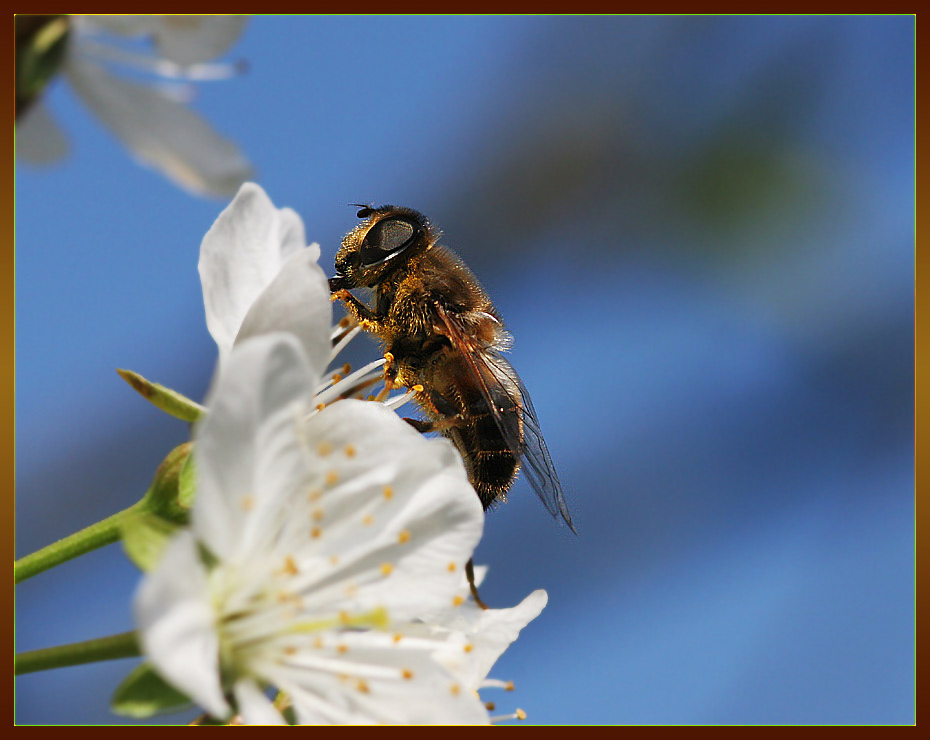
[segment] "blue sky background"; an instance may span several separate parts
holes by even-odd
[[[228,59],[248,59],[249,72],[232,80],[200,85],[194,107],[244,150],[275,205],[295,208],[329,268],[342,235],[356,223],[352,202],[407,204],[428,214],[489,290],[516,339],[512,359],[531,393],[581,535],[554,523],[522,481],[489,520],[475,560],[492,568],[481,594],[493,606],[510,606],[537,587],[549,590],[550,603],[499,662],[492,675],[516,681],[517,693],[493,696],[502,712],[520,705],[535,723],[910,723],[914,722],[914,484],[913,469],[914,19],[909,17],[463,18],[253,17]],[[216,358],[206,327],[196,267],[200,240],[227,201],[195,198],[135,162],[59,80],[45,100],[70,139],[71,154],[61,165],[17,168],[16,330],[17,550],[23,555],[138,500],[164,454],[187,438],[187,427],[147,406],[114,373],[121,366],[202,399]],[[131,630],[130,598],[140,576],[115,545],[25,582],[16,589],[18,651]],[[21,677],[16,697],[18,723],[109,723],[108,696],[134,663],[126,660]],[[374,357],[375,344],[357,340],[350,361]]]

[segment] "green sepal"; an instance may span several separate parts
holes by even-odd
[[[160,559],[165,547],[178,529],[180,525],[155,514],[144,511],[139,511],[130,516],[121,524],[120,529],[123,545],[127,557],[143,572],[149,572],[156,566]]]
[[[196,474],[194,458],[193,454],[189,454],[179,470],[178,485],[178,501],[181,506],[187,509],[191,509],[193,505],[196,492]]]
[[[202,416],[206,411],[204,407],[176,391],[148,380],[139,374],[129,370],[117,369],[118,374],[136,391],[155,406],[166,413],[184,421],[193,422]]]
[[[146,718],[157,714],[181,711],[192,706],[191,699],[164,681],[149,663],[143,663],[133,670],[115,691],[110,704],[111,710],[117,715],[135,718]]]
[[[181,472],[193,448],[193,443],[189,442],[181,445],[171,451],[156,471],[152,484],[142,501],[143,508],[148,511],[174,522],[184,523],[188,521],[189,508],[180,502],[180,492]]]

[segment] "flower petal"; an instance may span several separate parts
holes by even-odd
[[[195,454],[198,483],[193,515],[193,527],[199,538],[222,560],[236,563],[248,557],[256,535],[286,511],[287,498],[300,491],[307,474],[306,461],[297,432],[298,424],[316,381],[301,347],[291,334],[278,333],[256,337],[236,347],[222,367],[207,402],[210,412],[195,429]]]
[[[434,661],[426,651],[405,649],[402,640],[398,645],[387,647],[366,646],[367,643],[384,637],[378,632],[349,633],[343,637],[348,649],[342,657],[339,677],[325,671],[302,669],[298,663],[280,666],[272,679],[291,698],[300,724],[327,723],[350,724],[388,723],[395,724],[487,724],[490,718],[478,696]]]
[[[206,573],[198,556],[196,543],[190,532],[182,532],[168,544],[156,569],[144,577],[134,599],[134,610],[143,651],[163,677],[216,717],[229,715],[230,709],[224,698],[219,679],[219,647],[214,624],[215,616],[209,596]]]
[[[321,378],[328,363],[331,345],[330,335],[332,316],[330,293],[325,275],[317,262],[319,251],[318,247],[305,249],[291,257],[272,281],[256,299],[247,313],[236,337],[236,344],[250,337],[277,331],[286,331],[296,336],[302,343],[315,378]]]
[[[305,587],[314,589],[313,601],[325,604],[324,587],[330,587],[331,597],[352,611],[365,611],[389,604],[392,619],[422,618],[429,609],[443,609],[452,605],[465,565],[482,534],[484,516],[480,501],[468,481],[460,456],[446,439],[426,439],[381,404],[348,399],[333,403],[308,421],[305,428],[311,474],[308,483],[309,496],[292,504],[291,533],[280,541],[307,574],[301,577]],[[321,560],[325,561],[325,574],[320,576]],[[320,556],[324,549],[329,561]]]
[[[85,103],[143,164],[153,167],[178,185],[196,194],[223,196],[231,195],[251,174],[251,167],[232,141],[221,136],[198,114],[154,88],[116,77],[97,65],[73,53],[65,66],[65,74]]]
[[[246,724],[275,725],[281,725],[286,724],[279,712],[251,678],[244,678],[235,682],[233,689],[238,711]]]
[[[454,643],[449,649],[438,652],[436,658],[448,669],[460,678],[468,688],[477,689],[500,656],[517,638],[521,630],[541,613],[548,600],[547,591],[540,589],[531,593],[518,605],[511,608],[482,610],[471,601],[460,610],[447,612],[447,619],[434,624],[432,630],[433,634],[442,634],[448,629],[452,635],[464,635],[470,647],[467,652]]]
[[[248,16],[215,15],[211,16],[173,15],[155,16],[152,28],[160,55],[166,59],[185,66],[214,59],[224,54],[240,37],[248,20]]]
[[[221,359],[229,352],[252,305],[277,276],[288,259],[302,250],[306,244],[303,224],[299,216],[290,208],[276,209],[262,188],[253,183],[244,183],[232,202],[223,210],[202,241],[198,267],[202,284],[208,329],[219,347]],[[312,259],[319,256],[318,244],[307,248]]]

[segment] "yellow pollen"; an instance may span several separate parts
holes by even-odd
[[[322,532],[321,528],[317,527],[313,527],[310,534],[312,538],[319,538]]]
[[[506,687],[505,685],[505,690],[508,691],[513,691],[515,688],[514,683],[511,679],[511,681],[508,681]]]
[[[325,441],[318,444],[317,448],[318,454],[324,457],[328,455],[332,452],[332,445],[328,442]]]
[[[485,706],[488,711],[494,711],[496,707],[495,703],[490,701],[485,703]]]
[[[384,487],[383,491],[383,495],[386,500],[390,500],[394,494],[392,487],[388,485]]]
[[[339,562],[339,559],[337,555],[331,555],[329,559],[330,564],[335,565]]]
[[[411,533],[407,530],[402,530],[398,536],[398,540],[400,544],[406,543],[411,537]]]
[[[339,477],[337,470],[331,470],[326,474],[325,483],[328,485],[333,485],[338,481]]]
[[[460,595],[456,595],[453,599],[453,606],[457,607],[462,605],[463,604],[465,599]]]
[[[527,716],[525,711],[519,708],[517,708],[515,713],[518,720],[522,720],[526,719]]]
[[[461,688],[458,684],[454,684],[450,687],[450,691],[452,695],[459,695]]]
[[[310,502],[314,502],[318,500],[322,497],[322,490],[316,487],[311,489],[308,493],[308,499]]]
[[[345,376],[349,374],[351,370],[351,366],[349,363],[345,363],[342,368],[342,372]]]
[[[366,515],[363,519],[363,524],[367,526],[370,526],[373,522],[374,521],[373,516],[369,514],[370,515]]]
[[[348,458],[353,458],[356,454],[355,448],[351,445],[347,445],[344,450],[345,454]]]
[[[450,562],[447,567],[448,571],[450,572],[454,572],[456,568],[456,564],[454,562]]]
[[[393,637],[393,641],[394,643],[398,643],[403,637],[403,635],[399,634],[395,634]]]
[[[339,621],[344,624],[348,624],[351,620],[349,614],[345,611],[341,611],[339,614]]]
[[[254,505],[254,498],[250,495],[246,495],[242,497],[240,504],[241,508],[244,512],[252,511]]]
[[[368,685],[363,679],[359,679],[357,683],[357,688],[359,692],[364,693],[369,693],[370,690]]]
[[[333,383],[337,383],[341,381],[342,377],[340,373],[335,373],[332,375],[332,379]]]
[[[337,646],[337,651],[341,654],[345,654],[348,650],[348,646],[344,644],[341,644]]]
[[[286,646],[284,649],[284,653],[287,655],[293,655],[297,652],[297,648],[293,646]]]
[[[322,509],[317,509],[312,512],[312,516],[313,520],[317,522],[321,521],[324,517],[324,513]]]
[[[392,353],[388,352],[384,354],[384,359],[386,360],[385,367],[389,366],[390,364],[394,362],[395,359]]]
[[[380,572],[381,570],[382,575],[386,576],[390,574],[393,570],[393,566],[389,563],[382,563],[380,567]]]
[[[324,644],[322,638],[318,636],[314,640],[312,644],[314,648],[319,649],[323,648]]]
[[[318,403],[315,407],[317,411],[321,411],[325,408],[326,404],[322,403]]]
[[[473,650],[474,646],[471,644],[465,644],[463,648],[465,653],[469,653]]]
[[[412,390],[417,393],[422,393],[424,390],[424,386],[420,384],[414,384],[416,385],[412,386]]]
[[[403,678],[407,680],[412,679],[414,674],[411,670],[407,669],[403,669],[401,674]]]
[[[284,573],[292,576],[298,574],[299,571],[297,565],[292,556],[288,555],[285,559],[284,568]]]

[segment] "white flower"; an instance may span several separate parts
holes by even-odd
[[[162,78],[207,79],[230,75],[230,68],[203,63],[225,53],[242,32],[246,19],[240,16],[72,16],[63,73],[84,103],[123,143],[140,162],[155,169],[180,186],[197,194],[228,196],[251,174],[251,167],[233,142],[221,136],[200,116],[188,108],[168,87],[137,83],[111,73],[103,62],[144,69]],[[62,157],[68,149],[65,138],[41,103],[36,101],[17,123],[17,155],[27,161],[43,163]],[[130,36],[152,36],[158,52],[155,57],[127,53],[112,43],[100,43],[101,31]]]
[[[292,210],[275,208],[259,186],[246,184],[203,239],[200,263],[208,325],[220,349],[220,366],[207,403],[209,412],[195,430],[197,487],[191,530],[179,535],[137,592],[136,611],[143,648],[161,674],[216,716],[227,716],[233,705],[250,724],[282,721],[263,691],[270,685],[286,693],[300,722],[483,723],[490,719],[475,690],[503,683],[485,680],[495,660],[545,604],[545,592],[536,591],[515,609],[481,610],[470,601],[463,570],[481,534],[484,513],[452,444],[424,438],[389,410],[408,397],[407,393],[383,404],[341,398],[378,371],[379,360],[341,380],[321,378],[335,350],[330,328],[331,305],[325,277],[317,264],[319,247],[304,248],[304,225]]]
[[[143,649],[163,676],[219,718],[230,714],[230,695],[247,723],[281,721],[263,690],[269,685],[288,693],[300,722],[474,723],[488,721],[485,707],[458,675],[444,667],[437,655],[449,649],[447,640],[432,640],[415,618],[463,604],[460,596],[462,571],[481,535],[484,514],[451,443],[424,438],[382,405],[345,399],[304,420],[315,379],[297,342],[288,334],[272,334],[246,341],[230,354],[209,401],[210,412],[195,432],[198,485],[191,530],[175,538],[158,566],[141,584],[135,605]],[[209,551],[212,568],[202,563],[200,546]]]

